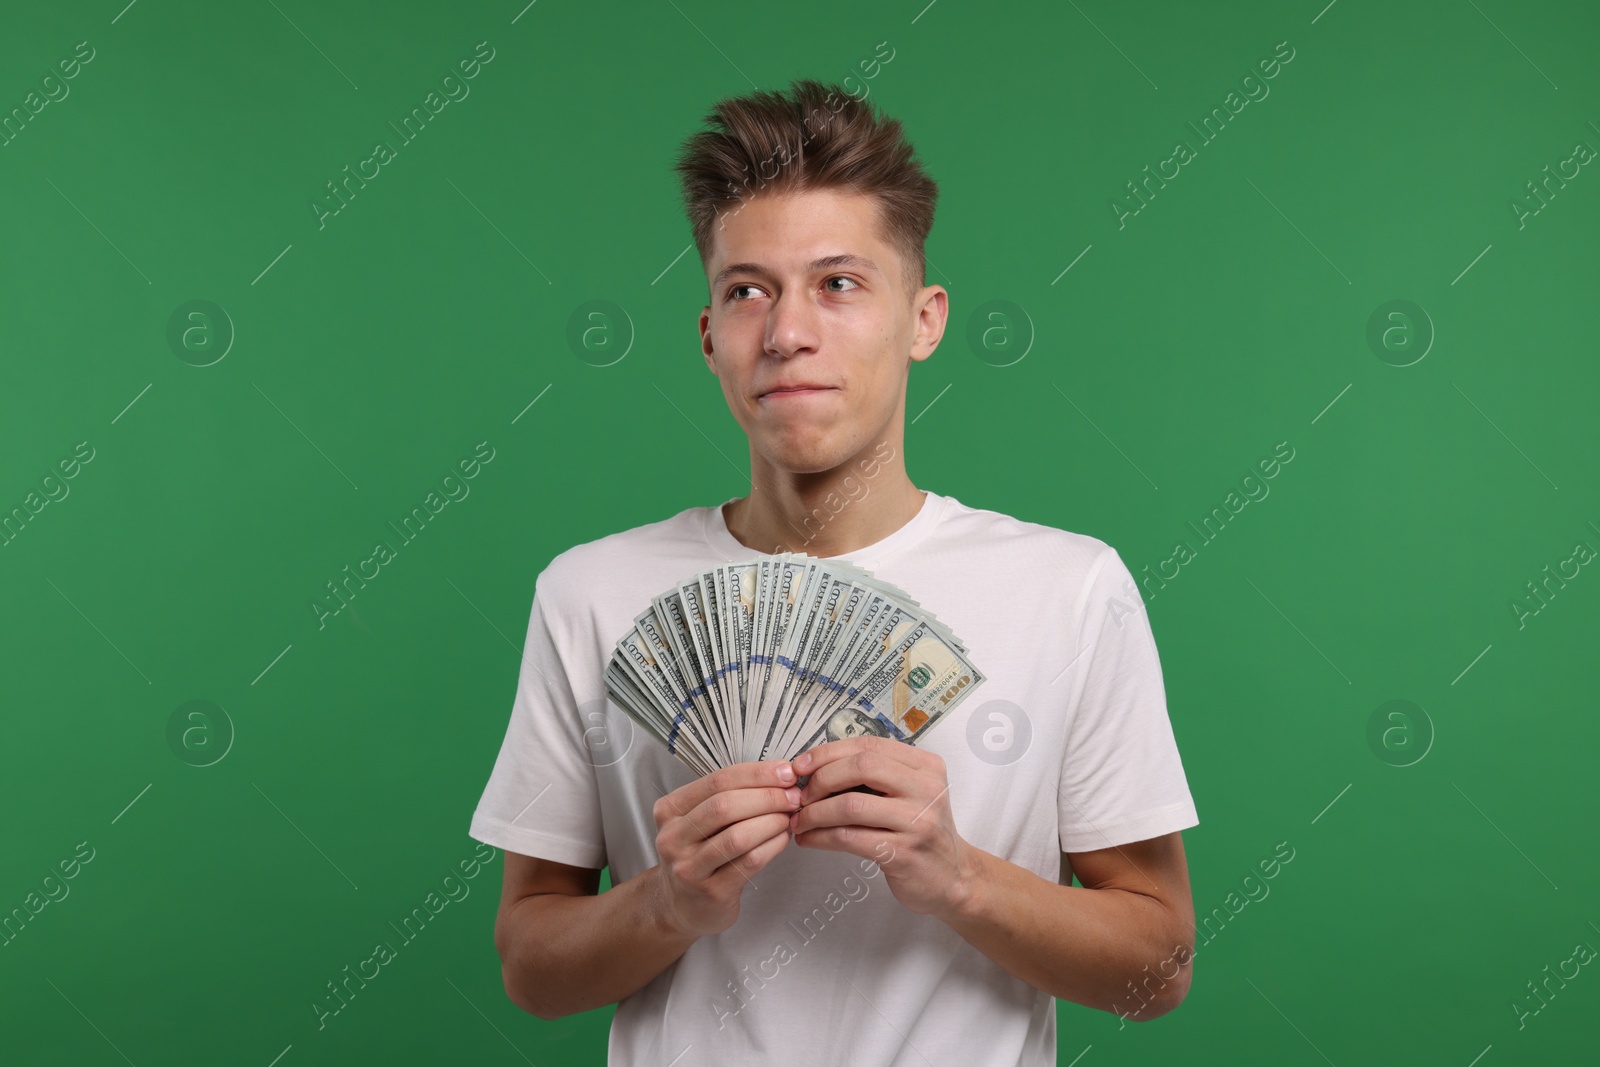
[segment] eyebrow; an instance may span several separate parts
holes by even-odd
[[[847,253],[842,253],[814,259],[806,268],[812,272],[846,266],[856,267],[882,277],[882,271],[871,260],[859,255]],[[772,271],[760,264],[751,262],[730,264],[718,273],[711,283],[711,290],[719,290],[726,279],[735,274],[747,274],[767,278],[773,277]]]

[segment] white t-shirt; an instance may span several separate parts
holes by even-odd
[[[1024,521],[928,491],[916,517],[879,542],[842,556],[902,589],[949,626],[987,677],[981,686],[921,738],[918,746],[944,757],[956,829],[968,842],[1057,884],[1061,853],[1105,848],[1196,826],[1198,819],[1169,721],[1159,660],[1142,598],[1117,551],[1096,538]],[[619,1067],[788,1061],[879,1067],[1035,1067],[1057,1063],[1055,999],[1009,974],[936,918],[912,913],[895,899],[877,865],[850,854],[790,844],[744,889],[738,921],[719,934],[701,937],[673,965],[617,1006],[610,1033],[608,1062]],[[607,698],[602,674],[617,641],[656,594],[705,568],[762,555],[735,540],[719,506],[697,508],[564,550],[538,575],[518,686],[502,746],[469,827],[471,837],[509,851],[595,869],[609,865],[615,885],[657,864],[653,803],[697,775]]]

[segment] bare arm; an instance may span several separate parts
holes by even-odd
[[[502,976],[507,994],[520,1008],[546,1020],[616,1002],[642,987],[679,957],[693,940],[665,924],[654,883],[659,866],[599,894],[599,870],[567,865],[506,851],[503,894],[495,926],[495,943],[502,960]]]
[[[1189,987],[1195,928],[1187,867],[1180,832],[1098,850],[1063,854],[1058,883],[970,844],[957,831],[948,795],[950,787],[942,756],[882,737],[860,736],[825,743],[795,757],[795,768],[811,777],[801,796],[805,806],[791,819],[797,845],[852,853],[878,863],[894,896],[914,912],[933,915],[1014,976],[1054,996],[1139,1021],[1155,1018],[1180,1004]],[[845,791],[866,784],[875,794]],[[1082,886],[1070,885],[1074,872]]]
[[[654,807],[659,864],[599,894],[599,871],[506,852],[503,892],[494,928],[506,993],[515,1004],[539,1018],[552,1019],[618,1002],[642,988],[679,958],[698,937],[724,929],[737,919],[742,891],[754,875],[789,844],[788,814],[798,808],[798,791],[784,792],[796,779],[788,762],[770,761],[738,764],[701,778],[661,798]]]
[[[1190,986],[1194,937],[1193,907],[1181,833],[1177,832],[1102,850],[1062,855],[1062,881],[1069,884],[1074,871],[1083,885],[1052,884],[1032,872],[971,846],[974,868],[968,891],[958,909],[939,916],[973,945],[1017,977],[1062,999],[1115,1013],[1127,1020],[1148,1021],[1173,1009],[1184,999]]]

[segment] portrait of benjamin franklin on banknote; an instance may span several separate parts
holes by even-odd
[[[891,736],[889,731],[882,721],[874,717],[869,717],[858,709],[846,707],[837,710],[830,716],[825,729],[826,740],[831,741],[869,734],[885,737]]]

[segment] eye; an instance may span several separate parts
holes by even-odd
[[[830,282],[838,281],[847,283],[850,288],[840,289],[831,289],[827,291],[837,293],[848,292],[861,287],[859,282],[852,278],[842,275],[835,275],[825,279],[825,285]],[[729,300],[736,302],[742,302],[743,298],[738,295],[740,290],[749,289],[760,291],[758,286],[748,283],[739,283],[730,287],[727,295]]]

